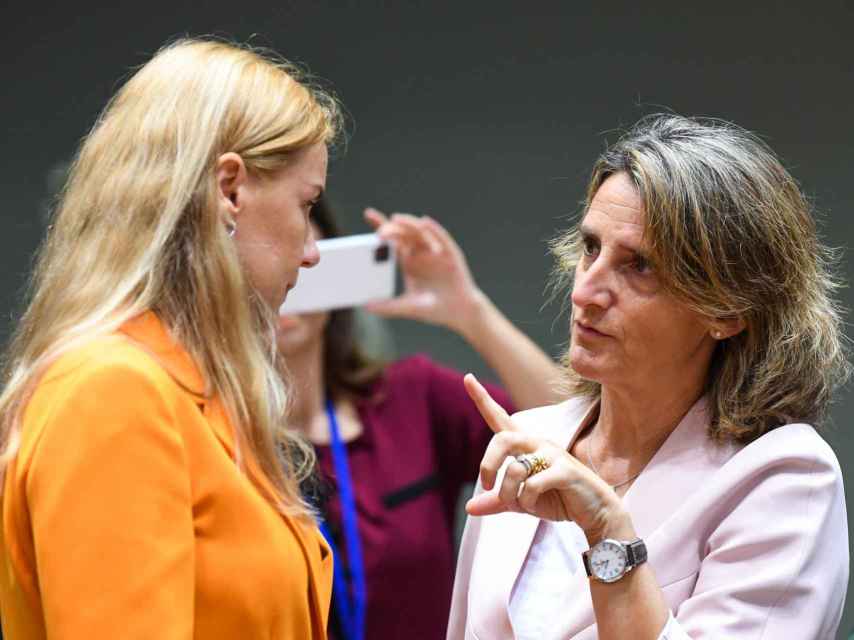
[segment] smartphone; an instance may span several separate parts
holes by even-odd
[[[280,314],[296,314],[359,306],[369,302],[388,299],[394,296],[395,290],[396,261],[392,246],[375,234],[370,233],[316,241],[321,260],[315,267],[300,270],[296,286],[288,294],[284,303],[280,308]]]

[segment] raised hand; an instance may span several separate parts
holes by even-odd
[[[470,499],[465,508],[470,515],[481,516],[510,511],[528,513],[536,517],[554,521],[574,520],[591,539],[625,529],[627,517],[618,498],[610,486],[563,448],[550,441],[532,436],[522,431],[472,374],[467,374],[464,380],[466,390],[495,435],[487,448],[480,467],[480,480],[485,492]],[[508,465],[500,485],[496,485],[499,470],[507,458],[523,454],[534,454],[543,458],[549,467],[526,478],[527,471],[523,463],[515,462]]]
[[[396,213],[389,218],[378,210],[369,208],[365,212],[365,218],[376,230],[379,235],[394,244],[403,276],[404,290],[401,295],[391,300],[366,305],[366,310],[388,317],[402,317],[444,326],[461,333],[483,298],[472,277],[463,252],[448,232],[432,218]]]

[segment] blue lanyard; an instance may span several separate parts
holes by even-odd
[[[355,499],[346,448],[341,440],[339,428],[332,401],[327,399],[326,409],[331,435],[331,448],[341,507],[343,531],[351,579],[351,585],[347,581],[341,557],[337,549],[327,524],[321,523],[321,531],[332,549],[334,561],[333,593],[345,640],[364,640],[364,634],[366,607],[366,587],[361,545],[357,524]]]

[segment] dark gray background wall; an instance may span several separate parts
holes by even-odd
[[[557,320],[558,304],[541,308],[549,263],[545,245],[577,207],[592,160],[617,129],[656,109],[727,118],[764,135],[824,213],[824,234],[831,243],[848,249],[854,239],[852,166],[854,162],[852,44],[854,3],[841,0],[814,2],[664,3],[486,2],[469,3],[187,2],[120,2],[98,8],[75,2],[4,8],[0,64],[4,94],[0,107],[4,131],[0,177],[2,212],[0,288],[0,338],[6,338],[43,225],[41,212],[48,189],[47,176],[54,164],[68,157],[130,68],[143,62],[165,41],[179,35],[213,33],[271,46],[332,82],[356,122],[347,152],[332,165],[328,189],[349,231],[361,231],[360,210],[366,205],[431,214],[447,226],[465,247],[478,282],[506,313],[549,351],[557,353],[565,335],[565,317]],[[392,324],[399,353],[425,350],[460,368],[486,373],[482,361],[459,339],[433,328],[398,322]],[[847,474],[848,494],[854,494],[854,440],[850,434],[854,402],[849,391],[839,397],[830,438]],[[854,628],[854,606],[849,604],[842,630]],[[854,263],[847,254],[840,269],[850,281]],[[850,309],[854,298],[848,289],[842,293]]]

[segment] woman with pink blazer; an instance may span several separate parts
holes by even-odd
[[[841,616],[848,576],[847,526],[841,472],[833,452],[812,427],[821,423],[834,390],[848,375],[827,249],[818,242],[808,201],[771,150],[754,136],[731,124],[665,115],[643,119],[595,163],[580,224],[553,244],[560,274],[573,278],[570,344],[565,356],[568,401],[508,416],[471,375],[465,380],[468,391],[496,434],[485,453],[461,546],[447,638],[455,640],[540,639],[833,639]]]

